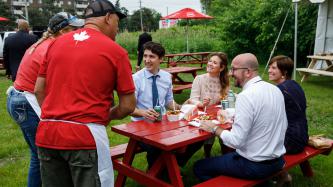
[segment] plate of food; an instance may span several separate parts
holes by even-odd
[[[167,112],[167,117],[168,121],[176,121],[180,120],[180,116],[181,112],[180,110],[170,110],[168,111]]]

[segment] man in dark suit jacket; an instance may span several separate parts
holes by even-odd
[[[143,31],[145,31],[140,35],[139,35],[137,51],[138,55],[138,59],[136,69],[137,72],[140,68],[141,62],[142,62],[144,50],[143,52],[143,46],[146,42],[151,41],[152,41],[152,39],[151,35],[147,33],[147,28],[145,27],[143,27]]]
[[[33,44],[37,42],[38,38],[36,35],[30,34],[29,33],[29,25],[27,21],[23,20],[18,20],[18,31],[14,34],[10,35],[5,39],[3,52],[4,64],[4,65],[6,69],[6,74],[11,77],[13,82],[14,82],[16,78],[16,74],[20,64],[21,60],[24,55],[26,50]]]

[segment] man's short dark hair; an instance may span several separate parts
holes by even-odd
[[[154,42],[150,41],[146,43],[145,43],[143,47],[144,50],[149,50],[153,53],[157,55],[158,55],[159,59],[160,58],[164,57],[165,53],[165,50],[163,46],[159,43]]]

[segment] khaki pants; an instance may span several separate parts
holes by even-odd
[[[50,149],[38,147],[38,156],[40,160],[41,171],[42,185],[46,187],[75,187],[73,186],[82,187],[101,187],[99,178],[98,173],[97,150],[60,150]]]

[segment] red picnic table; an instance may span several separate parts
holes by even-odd
[[[180,85],[184,85],[192,83],[193,82],[187,82],[182,79],[178,74],[181,73],[187,73],[192,74],[193,78],[195,78],[197,74],[197,71],[203,69],[200,67],[182,67],[178,66],[180,67],[171,67],[162,69],[172,74],[172,80],[173,84]]]
[[[130,138],[123,160],[119,159],[113,159],[114,169],[118,171],[118,176],[115,183],[116,187],[125,186],[126,177],[129,177],[146,186],[158,187],[172,187],[170,186],[180,187],[184,186],[175,154],[175,152],[183,150],[189,145],[213,137],[213,135],[207,132],[203,131],[196,127],[189,125],[187,121],[183,120],[174,122],[167,121],[165,116],[163,116],[163,121],[154,123],[143,120],[115,126],[111,127],[112,131],[128,137]],[[163,152],[148,171],[144,171],[133,167],[132,162],[139,147],[139,142],[142,142],[160,149]],[[158,173],[159,175],[166,166],[171,183],[170,184],[158,178]],[[219,108],[212,106],[207,109],[207,113],[215,117]],[[221,124],[221,128],[229,129],[231,128],[231,124]]]
[[[209,55],[213,52],[196,52],[194,53],[184,53],[172,54],[168,54],[164,56],[167,60],[166,59],[167,65],[167,67],[171,66],[175,66],[178,64],[200,64],[202,68],[203,64],[207,63],[208,59],[208,55]]]
[[[202,69],[202,67],[186,67],[180,66],[176,67],[171,67],[162,69],[172,74],[173,92],[174,93],[178,93],[178,94],[182,92],[182,90],[186,89],[190,89],[192,86],[192,82],[187,82],[182,79],[179,75],[181,73],[185,73],[190,74],[195,78],[197,74],[197,71]]]

